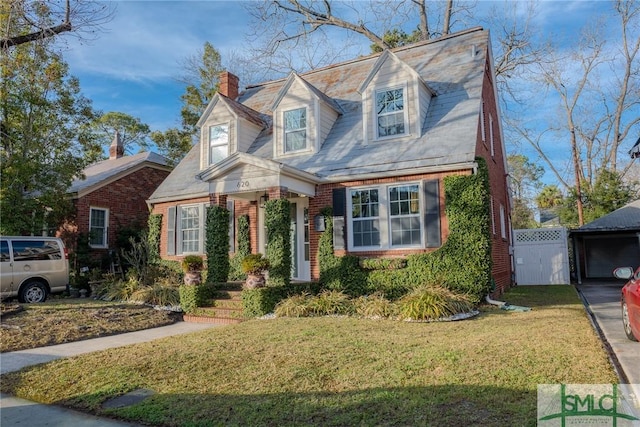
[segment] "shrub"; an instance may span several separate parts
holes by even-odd
[[[306,317],[311,316],[313,312],[310,306],[310,296],[307,292],[289,297],[279,302],[275,308],[275,315],[279,317]]]
[[[395,305],[390,301],[381,293],[376,293],[371,295],[358,297],[352,301],[354,313],[361,317],[370,318],[387,318],[395,315],[396,311]]]
[[[160,240],[161,236],[162,214],[150,214],[147,222],[148,226],[148,233],[147,240],[148,238],[149,258],[150,262],[157,262],[160,258]]]
[[[186,255],[181,262],[181,265],[184,272],[196,272],[202,270],[204,265],[202,257],[197,255]]]
[[[204,295],[203,289],[204,287],[200,285],[181,285],[179,288],[179,295],[180,305],[183,312],[188,313],[193,313],[196,309],[202,305],[205,300]]]
[[[442,286],[435,285],[433,286],[422,286],[415,289],[398,301],[398,312],[401,318],[405,320],[436,320],[457,314],[471,311],[474,307],[473,301],[465,295],[457,294]]]
[[[341,291],[329,290],[325,290],[310,300],[309,305],[315,315],[347,315],[352,313],[352,305],[348,295]]]
[[[229,218],[230,212],[224,207],[215,205],[207,208],[206,229],[206,238],[207,270],[207,280],[211,282],[227,282],[229,274]]]
[[[250,254],[245,257],[242,261],[242,269],[244,273],[249,274],[256,275],[260,274],[269,269],[270,265],[269,260],[263,257],[263,255],[259,253],[255,254]]]
[[[180,297],[178,287],[167,286],[159,284],[156,284],[152,286],[145,286],[138,289],[131,295],[129,301],[135,301],[148,304],[162,306],[175,306],[180,304]]]
[[[245,317],[259,317],[273,312],[277,303],[291,296],[306,293],[314,295],[320,292],[321,286],[318,282],[302,282],[279,286],[270,286],[242,291],[243,313]]]
[[[242,260],[251,253],[251,252],[249,218],[249,215],[243,215],[237,218],[237,243],[238,247],[236,252],[230,260],[230,267],[229,280],[243,280],[245,277],[241,267]]]
[[[126,280],[116,280],[108,285],[108,288],[104,296],[105,299],[111,301],[128,301],[135,292],[141,287],[140,283],[138,279],[135,275],[129,275]]]
[[[291,265],[290,218],[290,202],[285,199],[268,200],[265,206],[265,223],[267,231],[267,239],[268,243],[266,251],[266,256],[270,263],[269,276],[269,283],[273,285],[287,285],[290,283]]]
[[[405,268],[407,264],[407,260],[403,258],[365,258],[360,260],[360,267],[366,270],[397,270],[403,268]]]

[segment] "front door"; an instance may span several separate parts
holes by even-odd
[[[291,253],[291,279],[310,281],[310,261],[309,238],[309,227],[308,202],[307,198],[290,199],[291,205],[291,220],[290,231]]]
[[[290,203],[290,215],[291,219],[290,226],[291,260],[291,278],[297,280],[306,281],[310,281],[310,262],[309,231],[308,198],[301,197],[289,199]],[[258,232],[259,252],[265,254],[267,243],[264,213],[264,208],[259,208],[258,220],[261,225]]]

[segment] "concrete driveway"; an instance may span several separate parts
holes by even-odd
[[[616,367],[622,383],[633,384],[636,396],[640,399],[640,342],[634,342],[628,339],[624,333],[621,316],[621,308],[620,303],[622,283],[599,282],[576,286],[582,296],[586,307],[591,316]]]

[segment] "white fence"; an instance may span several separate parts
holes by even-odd
[[[528,229],[513,230],[514,240],[514,255],[516,278],[516,282],[521,285],[570,284],[570,269],[568,256],[567,231],[564,227],[552,228]]]

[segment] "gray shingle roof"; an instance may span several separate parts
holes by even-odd
[[[120,175],[125,174],[134,168],[139,167],[145,163],[160,166],[168,170],[170,169],[166,158],[154,152],[144,152],[129,156],[125,156],[115,159],[109,159],[98,162],[89,166],[83,170],[84,178],[73,180],[69,193],[79,193],[99,187],[108,181]]]
[[[571,232],[579,232],[614,231],[640,231],[640,200],[636,200],[612,212],[611,213],[578,228]]]
[[[357,90],[369,75],[380,55],[376,54],[300,74],[301,78],[312,87],[334,101],[340,108],[341,114],[317,153],[281,158],[276,161],[328,180],[346,180],[357,175],[403,171],[408,173],[417,168],[445,168],[459,164],[469,164],[475,160],[482,87],[489,46],[489,32],[480,28],[476,28],[441,38],[394,49],[395,56],[412,68],[428,87],[437,94],[431,100],[420,138],[393,141],[393,145],[382,143],[364,145],[362,96]],[[247,150],[248,154],[267,159],[273,159],[273,134],[270,121],[264,117],[273,113],[270,109],[287,78],[248,87],[236,100],[254,111],[261,113],[268,126]],[[195,178],[199,171],[198,144],[150,198],[152,202],[173,197],[181,199],[185,192],[195,193],[207,185]]]

